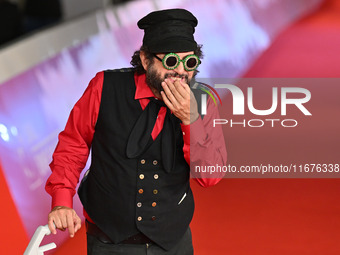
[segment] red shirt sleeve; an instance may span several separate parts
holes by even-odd
[[[64,130],[59,135],[59,141],[53,155],[53,160],[50,165],[52,173],[48,179],[45,188],[48,193],[52,196],[52,209],[56,206],[66,206],[72,208],[73,206],[73,197],[76,192],[75,190],[78,183],[80,175],[86,164],[89,154],[94,132],[95,125],[98,117],[100,103],[104,76],[103,72],[99,72],[90,82],[87,88],[82,96],[75,105],[72,110]]]
[[[212,186],[218,183],[222,179],[225,174],[223,173],[200,173],[196,172],[196,166],[202,167],[207,166],[225,166],[227,159],[227,154],[226,147],[221,125],[213,127],[213,119],[220,119],[217,107],[209,97],[207,108],[207,113],[202,120],[200,116],[196,121],[189,125],[181,125],[184,143],[183,150],[185,159],[190,166],[192,176],[201,186],[206,187]]]

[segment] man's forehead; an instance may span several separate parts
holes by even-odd
[[[169,52],[163,53],[165,52],[161,53],[157,53],[156,55],[162,55],[164,56],[171,53],[174,53],[180,56],[185,56],[194,54],[194,51],[189,51],[187,52]]]

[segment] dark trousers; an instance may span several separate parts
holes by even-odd
[[[87,234],[87,254],[90,255],[151,255],[193,255],[193,251],[192,238],[190,229],[189,227],[185,234],[178,244],[169,251],[163,249],[154,243],[150,244],[108,244],[104,243],[99,240],[94,236]]]

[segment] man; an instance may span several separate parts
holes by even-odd
[[[64,131],[60,135],[51,165],[52,173],[46,184],[46,190],[52,197],[52,210],[49,215],[49,229],[55,234],[57,229],[68,229],[72,238],[81,225],[80,219],[72,207],[72,200],[80,173],[85,166],[90,148],[92,146],[92,158],[90,170],[86,173],[78,192],[84,208],[84,214],[86,219],[88,254],[193,254],[191,235],[189,225],[193,215],[194,203],[189,181],[190,171],[189,163],[202,164],[224,164],[226,160],[226,151],[221,129],[212,129],[211,120],[218,117],[217,107],[208,104],[208,114],[203,119],[199,114],[196,100],[188,84],[196,74],[202,53],[193,36],[198,20],[188,11],[181,9],[173,9],[152,12],[138,22],[139,28],[144,29],[143,46],[133,55],[131,63],[134,68],[99,72],[92,80],[81,98],[73,108]],[[203,187],[216,184],[220,179],[196,178]]]

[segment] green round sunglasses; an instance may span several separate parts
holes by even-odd
[[[185,70],[188,71],[193,71],[197,69],[197,68],[201,63],[201,61],[197,55],[191,54],[187,56],[182,60],[176,53],[169,53],[165,55],[163,59],[159,58],[156,54],[154,54],[155,58],[162,62],[163,66],[168,70],[172,70],[178,67],[178,66],[182,61]]]

